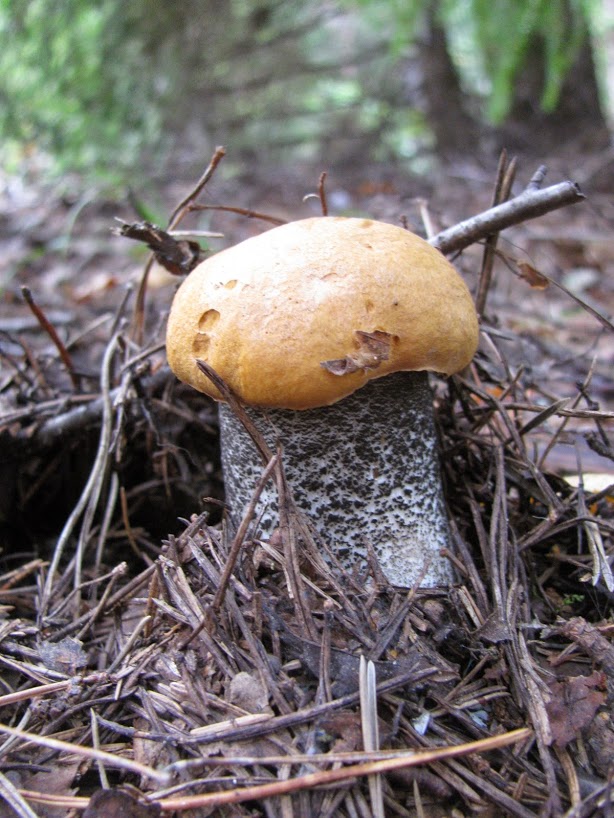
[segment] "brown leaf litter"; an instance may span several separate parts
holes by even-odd
[[[485,306],[482,348],[466,373],[437,383],[436,403],[445,486],[453,528],[453,560],[459,580],[449,591],[390,588],[373,561],[365,570],[345,571],[318,541],[284,481],[283,459],[271,453],[269,473],[280,490],[281,525],[269,542],[256,537],[256,522],[248,514],[238,533],[229,530],[219,515],[215,414],[211,402],[175,383],[163,362],[158,323],[141,294],[137,327],[149,341],[140,343],[130,329],[127,302],[118,303],[94,372],[74,386],[57,352],[22,336],[8,354],[10,366],[3,376],[0,427],[4,480],[0,505],[9,548],[0,580],[0,815],[154,816],[161,813],[196,816],[371,816],[377,787],[385,815],[605,816],[612,814],[614,657],[612,616],[613,490],[573,486],[549,465],[563,446],[582,474],[581,446],[610,453],[613,412],[602,409],[592,389],[602,371],[598,360],[587,365],[571,396],[552,393],[550,381],[511,361],[526,338],[498,326]],[[379,747],[365,752],[361,722],[360,656],[373,662],[375,686],[370,695]],[[155,530],[172,530],[164,505],[197,510],[200,497],[214,495],[206,510],[190,514],[160,546]],[[13,504],[45,516],[8,522]]]

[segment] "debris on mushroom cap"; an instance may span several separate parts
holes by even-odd
[[[471,295],[458,273],[439,251],[411,232],[389,224],[360,218],[317,217],[282,225],[221,252],[203,262],[186,278],[174,298],[167,329],[167,359],[177,378],[220,400],[220,396],[195,363],[205,359],[247,405],[303,410],[333,403],[359,389],[368,381],[399,370],[430,370],[452,375],[468,364],[476,351],[478,336],[477,318]]]

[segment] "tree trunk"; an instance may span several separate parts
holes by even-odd
[[[555,149],[559,152],[567,146],[577,150],[588,152],[602,150],[608,146],[610,138],[608,127],[601,107],[591,41],[588,30],[585,30],[583,41],[575,60],[564,81],[556,107],[551,111],[544,111],[540,105],[545,85],[545,50],[541,37],[536,36],[530,46],[525,63],[516,81],[513,105],[501,130],[503,143],[509,148],[523,152],[543,155]]]
[[[466,108],[466,97],[463,91],[457,70],[450,56],[445,30],[437,18],[436,11],[437,2],[431,2],[427,11],[426,33],[420,44],[420,60],[423,75],[422,90],[426,118],[434,136],[436,153],[444,160],[450,160],[460,156],[472,156],[478,148],[479,127]]]

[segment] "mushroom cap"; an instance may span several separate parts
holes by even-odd
[[[395,371],[430,370],[451,375],[469,364],[478,344],[478,324],[473,300],[463,280],[441,253],[415,234],[390,224],[360,218],[316,217],[289,223],[250,238],[205,260],[183,281],[174,298],[167,327],[167,354],[170,367],[179,379],[218,400],[222,397],[196,364],[197,358],[206,361],[247,405],[304,410],[335,403],[373,379]]]

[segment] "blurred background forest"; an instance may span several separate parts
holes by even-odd
[[[110,0],[4,0],[0,1],[1,147],[4,168],[17,169],[25,158],[57,170],[84,170],[110,182],[131,182],[146,172],[151,179],[201,166],[217,143],[228,146],[232,161],[246,166],[335,168],[338,174],[386,162],[418,174],[430,171],[436,161],[482,160],[496,157],[501,147],[532,157],[603,155],[610,145],[610,128],[614,10],[611,3],[588,0],[318,0],[307,3],[291,0],[186,0],[182,3]]]

